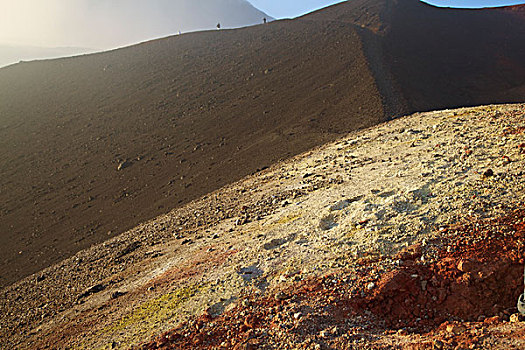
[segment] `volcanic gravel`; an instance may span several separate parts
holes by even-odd
[[[523,205],[525,201],[524,154],[525,105],[496,105],[414,114],[355,133],[271,167],[93,247],[0,291],[1,320],[0,343],[7,348],[128,348],[132,346],[159,347],[258,346],[264,348],[352,347],[407,348],[426,340],[454,348],[464,341],[502,349],[523,346],[522,324],[514,306],[523,288]]]

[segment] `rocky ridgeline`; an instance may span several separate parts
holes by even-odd
[[[178,339],[171,329],[184,322],[182,329],[190,335],[222,315],[237,315],[254,302],[274,311],[263,315],[281,315],[284,309],[291,321],[303,319],[309,312],[292,286],[328,291],[326,276],[335,274],[331,297],[347,296],[347,327],[317,329],[310,334],[304,330],[286,346],[322,348],[329,345],[343,348],[344,335],[373,313],[379,317],[377,297],[388,274],[404,265],[403,252],[422,245],[424,252],[417,255],[418,264],[439,261],[444,255],[463,250],[453,245],[461,230],[453,229],[468,223],[484,223],[522,208],[525,198],[525,105],[503,105],[419,113],[352,134],[340,140],[271,167],[140,226],[103,244],[81,252],[74,257],[2,290],[0,297],[2,320],[0,342],[4,347],[33,348],[59,347],[102,348],[124,348],[146,341],[164,332],[175,337],[158,339],[145,347],[162,347]],[[293,326],[275,329],[261,321],[259,326],[244,318],[235,330],[221,329],[221,335],[232,333],[213,346],[234,347],[236,341],[248,346],[238,332],[251,333],[257,340],[249,346],[276,347]],[[422,321],[426,315],[398,314],[410,320],[400,324],[382,317],[387,329],[428,330],[437,325]],[[433,302],[441,321],[448,321],[447,313],[439,312],[438,296],[423,293],[422,300]],[[212,345],[203,332],[187,347]],[[511,306],[494,308],[493,312],[502,319],[512,314]],[[425,289],[432,284],[431,276],[417,282],[418,288]],[[517,245],[497,245],[491,253]],[[311,297],[318,310],[322,300]],[[515,229],[508,232],[516,244]],[[470,237],[471,244],[482,242]],[[518,265],[520,261],[513,257],[512,264]],[[201,315],[201,327],[195,319]],[[361,343],[352,337],[355,347]],[[339,340],[326,343],[330,337]],[[422,272],[414,268],[412,275]]]

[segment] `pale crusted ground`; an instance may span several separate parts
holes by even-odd
[[[409,244],[438,235],[441,228],[457,223],[458,218],[486,218],[501,215],[523,203],[525,198],[524,151],[525,105],[505,105],[420,113],[351,134],[337,142],[319,148],[272,167],[141,226],[103,244],[80,253],[76,256],[1,291],[0,296],[1,327],[0,332],[0,347],[37,348],[124,348],[174,327],[189,316],[207,311],[216,314],[234,306],[240,295],[253,292],[264,294],[295,280],[329,273],[364,255],[390,256]]]

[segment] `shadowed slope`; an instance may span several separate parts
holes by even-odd
[[[512,102],[521,102],[525,97],[525,47],[520,43],[525,36],[525,5],[475,10],[440,8],[415,0],[388,1],[384,0],[357,0],[343,3],[309,15],[304,19],[317,20],[335,20],[360,26],[367,57],[383,96],[391,105],[401,101],[408,109],[398,107],[394,113],[420,111],[495,103]]]
[[[391,69],[412,110],[427,110],[463,106],[470,106],[498,102],[522,102],[525,97],[525,46],[520,44],[525,36],[525,20],[507,9],[465,10],[440,9],[413,1],[400,1],[392,11],[390,29],[385,37],[384,46]],[[514,7],[518,12],[522,12],[524,7]]]

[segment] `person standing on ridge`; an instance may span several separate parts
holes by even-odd
[[[217,30],[220,30],[221,29],[221,25],[219,22],[217,25]]]
[[[265,18],[263,18],[263,23],[266,24],[267,23],[267,19]]]

